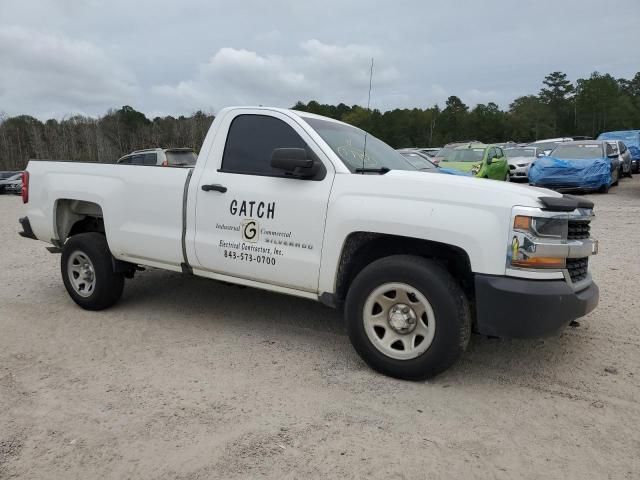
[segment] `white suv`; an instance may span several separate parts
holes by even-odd
[[[170,149],[155,148],[135,151],[120,158],[116,163],[121,164],[155,166],[170,166],[191,167],[195,165],[197,159],[197,155],[193,149],[189,148],[168,148]]]

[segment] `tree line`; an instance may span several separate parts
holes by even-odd
[[[190,147],[198,151],[213,120],[213,115],[198,111],[190,116],[167,117],[157,117],[152,120],[129,106],[124,106],[118,110],[111,110],[98,119],[76,115],[62,120],[50,119],[43,122],[31,116],[23,115],[8,118],[0,116],[0,170],[19,170],[25,167],[29,159],[42,159],[82,161],[112,163],[125,154],[138,149],[161,147]]]
[[[640,129],[640,71],[630,80],[596,72],[573,83],[561,72],[553,72],[545,77],[539,93],[516,98],[505,111],[492,102],[469,108],[458,96],[450,96],[442,109],[437,105],[426,108],[398,109],[382,112],[358,106],[320,104],[316,101],[297,102],[293,108],[334,118],[364,129],[396,148],[415,146],[440,146],[450,141],[471,139],[489,143],[512,140],[520,142],[552,137],[583,135],[596,137],[600,132],[610,130]],[[132,150],[159,147],[192,147],[198,152],[214,116],[200,111],[189,116],[148,118],[128,105],[118,110],[111,110],[98,119],[76,115],[62,120],[51,119],[43,122],[26,114],[9,118],[0,114],[0,170],[23,169],[29,159],[61,159],[79,161],[112,162]]]

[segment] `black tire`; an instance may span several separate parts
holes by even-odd
[[[471,318],[467,298],[457,282],[444,268],[434,261],[415,256],[403,255],[395,255],[375,261],[362,270],[353,281],[347,294],[345,305],[345,315],[349,337],[356,351],[370,367],[386,375],[397,378],[411,380],[420,380],[432,377],[447,369],[461,356],[469,342],[471,330]],[[425,297],[432,307],[435,319],[435,333],[428,349],[415,358],[404,360],[395,359],[381,352],[372,342],[367,335],[364,324],[364,309],[367,298],[381,285],[395,282],[404,283],[414,288]]]
[[[617,186],[619,185],[619,181],[621,177],[622,173],[622,168],[621,166],[618,170],[618,171],[615,182],[613,182],[611,186]]]
[[[121,296],[124,288],[124,275],[113,272],[112,256],[105,237],[102,233],[90,232],[75,235],[68,239],[63,248],[61,259],[61,273],[66,290],[74,301],[81,307],[88,310],[102,310],[115,304]],[[69,269],[69,259],[78,251],[89,259],[92,265],[95,284],[92,291],[86,296],[79,294],[73,286],[72,274]]]
[[[598,191],[599,193],[606,194],[609,192],[610,186],[608,185],[602,185]]]

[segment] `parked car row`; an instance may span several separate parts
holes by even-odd
[[[530,143],[518,144],[512,141],[490,144],[469,140],[449,143],[434,153],[435,148],[412,148],[399,150],[408,159],[423,157],[431,166],[421,165],[417,169],[441,173],[455,173],[496,180],[528,182],[532,185],[564,191],[605,191],[618,184],[621,177],[629,177],[640,171],[640,130],[604,132],[596,140],[585,136],[563,137],[538,140]]]
[[[431,158],[431,162],[449,173],[461,174],[483,178],[510,181],[509,168],[503,144],[486,144],[473,140],[468,141],[449,143],[442,148]],[[408,152],[421,153],[422,149],[404,149],[401,151]]]

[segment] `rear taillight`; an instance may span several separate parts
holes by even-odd
[[[28,203],[29,197],[29,172],[25,171],[21,174],[22,181],[22,185],[21,194],[23,203]]]
[[[162,163],[161,165],[164,167],[168,166],[168,160],[165,159]]]

